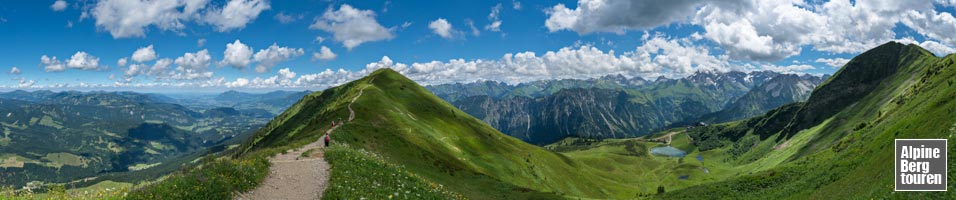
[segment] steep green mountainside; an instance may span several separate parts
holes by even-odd
[[[771,111],[765,115],[739,122],[696,128],[688,133],[699,148],[713,151],[728,150],[737,164],[764,166],[728,180],[694,186],[667,193],[660,197],[673,198],[694,198],[702,195],[731,198],[762,199],[847,199],[864,197],[921,199],[936,198],[956,198],[952,192],[892,192],[894,183],[893,170],[894,138],[940,138],[953,139],[956,134],[956,111],[956,87],[953,83],[956,78],[956,55],[950,55],[941,59],[915,45],[907,45],[891,42],[868,51],[856,57],[814,91],[806,103],[789,104]],[[950,156],[949,163],[955,162]]]
[[[558,85],[562,89],[537,96],[519,96],[507,97],[508,91],[504,91],[494,94],[465,97],[453,102],[456,107],[488,123],[502,132],[530,143],[542,145],[554,142],[565,137],[614,138],[636,137],[648,134],[666,127],[699,122],[702,115],[707,118],[738,119],[758,115],[779,105],[805,99],[816,84],[823,80],[819,77],[806,75],[790,77],[776,73],[758,71],[749,73],[735,72],[718,73],[710,72],[698,72],[691,76],[679,79],[659,79],[653,82],[643,82],[641,78],[628,79],[621,76],[609,76],[598,79],[580,80],[541,81],[519,84],[516,88],[526,88],[530,85]],[[429,88],[455,86],[466,94],[477,89],[468,90],[468,84],[434,86]],[[636,80],[641,80],[639,85],[631,85]],[[506,87],[507,85],[498,84],[494,86]],[[486,81],[482,86],[491,84]]]
[[[316,140],[330,127],[329,121],[348,120],[350,112],[347,103],[361,92],[362,95],[351,108],[355,111],[355,119],[336,129],[332,136],[335,142],[345,143],[351,146],[368,150],[383,156],[386,160],[403,165],[419,175],[470,196],[481,196],[492,198],[497,195],[535,195],[535,190],[549,191],[557,188],[569,190],[568,184],[543,180],[547,175],[531,175],[537,173],[574,173],[572,168],[557,154],[538,148],[502,134],[478,120],[471,117],[439,99],[417,84],[389,69],[375,71],[367,77],[341,86],[308,95],[253,136],[250,148],[257,149]],[[549,164],[535,166],[530,162],[540,162]],[[533,190],[523,189],[519,186],[534,187]]]
[[[246,136],[270,120],[272,115],[239,111],[229,112],[231,108],[215,109],[199,112],[177,104],[165,103],[168,99],[160,95],[128,92],[86,92],[14,91],[0,94],[0,126],[3,132],[0,137],[0,168],[3,172],[0,184],[21,187],[32,181],[48,183],[59,183],[116,173],[130,174],[132,178],[117,179],[116,181],[132,181],[155,177],[164,173],[179,167],[182,158],[206,150],[234,138]],[[151,174],[142,176],[135,174]]]
[[[808,128],[819,123],[835,114],[845,107],[855,103],[878,88],[881,84],[885,84],[885,80],[895,75],[902,68],[909,66],[923,67],[934,64],[936,57],[931,53],[915,45],[905,46],[898,43],[888,43],[857,56],[833,75],[848,74],[838,78],[833,78],[823,83],[824,87],[815,90],[808,101],[807,105],[802,108],[798,114],[799,118],[786,130],[787,134],[792,134],[797,131]],[[913,73],[903,73],[903,75],[912,75],[923,73],[917,71]]]

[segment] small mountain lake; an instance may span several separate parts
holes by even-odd
[[[667,147],[657,147],[651,148],[651,153],[657,155],[667,156],[672,157],[682,157],[686,156],[687,153],[685,151],[669,146],[665,146]]]
[[[682,175],[677,178],[680,180],[685,180],[689,179],[689,175]]]

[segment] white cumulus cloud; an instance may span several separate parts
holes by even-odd
[[[912,28],[919,33],[929,38],[937,40],[950,45],[956,45],[956,24],[956,17],[954,17],[952,13],[944,12],[938,12],[935,10],[931,10],[921,11],[911,10],[906,12],[902,19],[902,23]]]
[[[818,59],[814,61],[818,63],[823,63],[828,66],[835,68],[837,68],[841,67],[847,63],[848,63],[850,59],[842,58],[818,58]]]
[[[211,25],[218,31],[223,32],[231,30],[244,28],[249,23],[256,19],[261,12],[270,8],[267,0],[231,0],[222,7],[216,7],[210,6],[210,0],[99,0],[81,15],[81,19],[91,16],[95,21],[96,27],[107,31],[115,38],[145,37],[148,27],[154,27],[159,30],[176,32],[181,34],[187,23],[192,22]]]
[[[280,88],[297,87],[296,82],[292,80],[295,78],[297,74],[288,68],[280,69],[276,75],[266,78],[256,77],[250,80],[245,78],[238,78],[234,81],[228,82],[224,82],[223,85],[229,88]]]
[[[169,31],[176,31],[185,28],[184,21],[193,18],[202,9],[208,4],[208,0],[193,0],[189,1],[177,0],[101,0],[89,11],[94,19],[97,27],[107,30],[115,38],[140,37],[145,37],[145,29],[150,26],[154,26],[160,30]]]
[[[445,19],[443,18],[439,18],[429,23],[428,27],[436,34],[443,38],[448,39],[449,39],[453,38],[457,31],[453,29],[452,25]]]
[[[153,45],[149,45],[149,46],[140,48],[135,51],[134,52],[131,57],[133,61],[140,62],[145,62],[149,61],[154,60],[158,57],[153,47]]]
[[[283,68],[278,71],[279,77],[282,79],[291,79],[295,77],[296,75],[296,73],[291,71],[289,68]]]
[[[311,25],[309,28],[332,33],[334,40],[342,43],[344,47],[350,50],[364,43],[391,39],[395,37],[391,29],[383,27],[375,18],[375,12],[370,10],[362,10],[354,8],[348,4],[344,4],[337,10],[329,9]]]
[[[563,4],[558,4],[545,10],[549,17],[544,24],[549,31],[570,30],[583,34],[595,32],[609,32],[622,33],[628,29],[640,29],[651,28],[661,25],[681,20],[694,13],[695,9],[702,1],[694,0],[649,1],[614,0],[579,0],[575,9],[571,9]]]
[[[212,59],[210,55],[206,49],[193,53],[187,52],[182,56],[175,59],[175,65],[182,66],[191,69],[200,69],[204,70],[208,68],[208,67],[212,61]]]
[[[301,75],[295,82],[296,85],[308,87],[328,87],[343,84],[349,81],[359,78],[363,75],[367,74],[366,72],[371,73],[368,71],[353,72],[342,69],[339,69],[335,71],[329,70],[331,69],[327,69],[319,73],[313,74],[309,74]]]
[[[100,68],[99,63],[99,58],[98,58],[87,53],[82,51],[78,51],[70,59],[66,60],[66,67],[70,68],[82,70],[98,70],[105,69],[105,67]]]
[[[50,57],[46,55],[42,55],[41,58],[41,64],[46,72],[61,72],[66,70],[66,66],[58,60],[56,56]]]
[[[288,24],[296,21],[302,18],[304,16],[300,15],[295,15],[287,14],[283,12],[280,12],[274,16],[274,19],[283,24]]]
[[[333,51],[332,53],[331,49],[325,46],[321,46],[320,51],[318,52],[314,52],[312,58],[314,60],[318,60],[327,61],[334,60],[337,56]]]
[[[500,13],[502,9],[502,4],[500,3],[493,7],[492,7],[491,11],[488,16],[488,20],[491,22],[483,28],[487,30],[495,32],[501,32],[500,27],[502,23],[502,21],[500,18]],[[520,8],[520,3],[516,2],[518,6],[516,9]]]
[[[128,61],[128,58],[124,57],[117,60],[117,66],[118,66],[122,67],[127,65]]]
[[[208,69],[212,62],[212,58],[206,49],[202,50],[194,53],[184,53],[184,55],[175,59],[174,62],[177,66],[173,71],[169,73],[169,78],[177,80],[184,80],[205,79],[213,77],[213,72]]]
[[[539,80],[571,78],[584,79],[613,74],[622,74],[627,76],[651,78],[659,76],[678,77],[685,76],[701,70],[714,71],[745,70],[755,70],[755,67],[745,68],[730,65],[727,56],[715,56],[705,47],[693,45],[688,39],[667,39],[660,35],[646,39],[644,45],[639,46],[633,50],[620,53],[613,51],[603,51],[594,46],[585,45],[574,47],[565,47],[555,51],[548,51],[541,54],[532,52],[505,53],[501,58],[492,60],[478,59],[474,60],[456,59],[441,61],[418,62],[407,64],[393,61],[390,57],[384,56],[381,60],[367,64],[365,68],[359,71],[337,70],[327,70],[314,74],[303,74],[295,81],[299,87],[324,87],[337,85],[363,76],[379,68],[391,68],[418,82],[426,85],[487,80],[502,81],[511,84]],[[779,67],[773,68],[766,68],[781,71],[801,71],[809,68],[793,66]]]
[[[231,30],[244,28],[245,25],[255,20],[262,11],[270,9],[269,1],[263,0],[231,0],[222,8],[213,8],[207,11],[204,17],[204,22],[214,25],[217,31],[224,32]]]
[[[144,64],[138,63],[133,63],[135,64],[131,64],[123,69],[123,76],[124,80],[129,81],[134,77],[142,74],[149,70],[149,66]]]
[[[814,69],[816,68],[810,65],[789,65],[785,66],[769,65],[765,65],[759,68],[762,70],[765,70],[772,71],[780,73],[788,73],[792,74],[795,73],[799,73],[802,71]]]
[[[21,88],[31,88],[37,82],[33,80],[20,79],[19,82],[18,87]]]
[[[928,40],[921,42],[916,41],[913,37],[904,37],[896,41],[905,44],[916,44],[938,56],[945,56],[956,52],[956,48],[951,47],[935,41]]]
[[[163,58],[165,59],[160,59],[156,61],[153,65],[146,73],[147,75],[152,76],[159,78],[164,78],[169,75],[168,72],[171,67],[173,63],[173,60],[168,58]]]
[[[169,78],[177,80],[185,80],[204,79],[211,78],[214,73],[208,69],[212,62],[212,58],[206,49],[193,53],[187,52],[182,56],[175,59],[174,62],[177,66],[170,74]]]
[[[238,78],[234,81],[225,83],[225,86],[231,88],[238,88],[245,87],[249,84],[249,80],[245,78]]]
[[[300,48],[280,47],[275,43],[265,49],[262,49],[255,53],[253,57],[254,61],[259,62],[255,69],[256,72],[263,73],[267,71],[272,67],[280,63],[294,58],[300,56],[304,54],[304,50]]]
[[[54,2],[50,7],[53,11],[61,11],[65,10],[65,9],[68,5],[66,1],[62,0],[58,0]]]
[[[936,6],[949,6],[949,1],[915,0],[910,1],[846,0],[814,1],[792,0],[679,0],[666,2],[618,0],[578,0],[575,8],[562,4],[557,4],[545,10],[548,17],[544,24],[552,32],[566,30],[573,31],[583,35],[598,32],[624,33],[629,30],[644,30],[676,24],[688,24],[705,29],[694,37],[709,40],[724,50],[733,60],[767,62],[777,61],[800,54],[806,46],[818,51],[832,53],[859,53],[889,41],[901,39],[894,30],[898,25],[911,28],[934,43],[926,44],[942,50],[956,46],[956,39],[951,34],[956,31],[956,17],[951,13],[936,10]]]
[[[232,43],[227,44],[222,61],[220,61],[220,65],[224,66],[228,65],[238,69],[243,69],[249,65],[251,61],[250,59],[253,53],[252,48],[240,42],[240,40],[236,40]]]

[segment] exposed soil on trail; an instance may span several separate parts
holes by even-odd
[[[324,144],[324,138],[297,149],[288,151],[269,158],[271,165],[269,174],[258,188],[248,192],[239,195],[234,199],[267,200],[288,200],[311,199],[321,199],[326,188],[330,177],[330,165],[324,158],[323,152]],[[352,108],[352,104],[361,97],[364,91],[369,86],[364,86],[359,92],[350,102],[347,107],[350,113],[347,123],[351,121],[355,118],[355,113]],[[332,123],[335,124],[325,133],[331,135],[334,130],[346,122]],[[370,84],[375,77],[369,80]]]

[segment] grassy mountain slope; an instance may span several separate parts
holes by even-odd
[[[504,135],[475,119],[466,115],[429,93],[420,86],[391,70],[379,70],[365,78],[315,94],[309,95],[280,116],[279,123],[267,125],[268,129],[257,135],[255,148],[286,144],[319,138],[329,126],[328,121],[348,118],[347,103],[362,90],[363,96],[357,99],[354,107],[356,118],[336,130],[333,136],[335,142],[341,142],[380,154],[389,161],[402,164],[420,175],[470,196],[496,198],[488,195],[506,195],[518,193],[535,193],[503,182],[511,182],[517,185],[534,186],[536,190],[577,190],[564,183],[544,180],[544,176],[536,176],[528,172],[553,173],[571,173],[572,168],[565,164],[560,168],[547,165],[534,166],[529,159],[540,159],[542,163],[566,163],[560,156]],[[498,181],[494,178],[508,179]]]
[[[853,59],[830,79],[816,89],[806,103],[784,106],[761,117],[749,119],[734,125],[717,125],[709,129],[726,129],[694,134],[701,143],[740,147],[738,162],[774,166],[757,170],[743,176],[719,182],[705,184],[667,193],[664,198],[689,198],[704,195],[731,198],[745,198],[841,199],[865,197],[886,198],[954,198],[953,193],[939,192],[893,192],[893,138],[954,138],[956,127],[952,119],[956,119],[956,105],[952,101],[956,95],[956,86],[952,83],[956,74],[956,56],[951,55],[941,59],[914,45],[907,45],[891,42],[866,52]]]
[[[440,99],[412,81],[389,69],[381,69],[364,78],[321,92],[308,95],[258,133],[245,148],[249,150],[266,149],[276,146],[293,145],[318,139],[330,126],[329,121],[347,120],[349,114],[348,103],[361,92],[352,107],[356,118],[333,131],[332,137],[336,143],[346,143],[350,147],[363,149],[381,156],[385,161],[403,166],[410,172],[470,198],[483,199],[522,198],[556,198],[560,196],[596,198],[632,198],[641,193],[648,194],[662,182],[677,182],[676,177],[664,180],[663,175],[651,174],[635,174],[645,167],[626,166],[639,160],[629,159],[623,163],[611,162],[618,157],[589,158],[585,156],[571,156],[546,150],[500,133],[481,121],[466,114]],[[679,160],[661,158],[648,162],[649,168],[669,168],[679,165]],[[641,149],[639,154],[630,157],[645,157],[650,156],[646,149]],[[653,143],[641,144],[648,148]]]
[[[462,112],[401,75],[388,69],[379,70],[366,77],[341,86],[308,95],[260,131],[242,148],[253,152],[283,146],[293,146],[315,141],[330,127],[329,121],[348,121],[332,133],[335,142],[379,156],[382,162],[399,166],[397,171],[376,171],[370,176],[386,176],[392,173],[406,173],[427,182],[418,185],[438,184],[451,191],[473,199],[544,198],[576,197],[621,199],[647,197],[667,198],[812,199],[873,197],[882,198],[928,198],[951,193],[892,193],[891,158],[893,138],[956,138],[956,107],[952,101],[956,96],[956,55],[941,59],[916,46],[888,43],[858,56],[813,92],[807,102],[787,104],[754,118],[702,127],[674,129],[641,138],[604,140],[570,139],[543,148],[531,145],[500,133],[481,121]],[[668,146],[688,152],[686,158],[663,157],[650,153],[654,148]],[[354,101],[355,120],[349,121],[349,102]],[[667,193],[654,195],[658,185],[667,188]],[[337,164],[333,158],[333,181]]]

